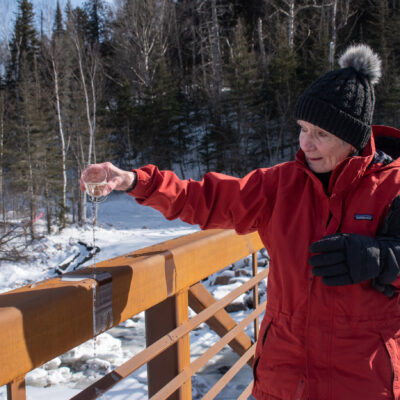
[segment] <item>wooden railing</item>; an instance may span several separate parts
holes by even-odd
[[[263,246],[258,234],[239,236],[228,230],[212,230],[199,232],[130,253],[98,264],[96,270],[96,279],[92,278],[93,268],[86,268],[62,277],[40,282],[0,295],[0,386],[7,384],[8,400],[25,399],[25,374],[104,331],[144,311],[146,318],[146,348],[141,352],[78,394],[73,399],[94,399],[146,363],[148,374],[148,392],[150,399],[191,399],[191,377],[228,343],[241,357],[209,391],[203,399],[213,399],[246,363],[251,364],[258,332],[258,316],[264,311],[265,303],[258,305],[257,284],[267,276],[268,268],[258,274],[257,267],[257,253]],[[201,283],[202,279],[251,254],[253,277],[217,302]],[[222,338],[194,361],[190,363],[190,332],[204,321]],[[254,310],[237,324],[224,309],[233,299],[252,289]],[[250,339],[243,329],[254,321],[254,340]],[[246,399],[251,391],[252,381],[238,398]],[[98,297],[94,315],[92,301],[94,286]],[[198,314],[189,320],[189,306]]]

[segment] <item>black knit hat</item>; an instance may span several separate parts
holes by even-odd
[[[339,63],[341,68],[327,73],[316,80],[311,85],[299,98],[295,110],[295,118],[309,122],[333,134],[354,146],[358,150],[362,150],[370,138],[375,99],[374,94],[374,85],[378,82],[381,75],[381,61],[378,55],[373,52],[370,47],[364,45],[350,46],[340,58]]]

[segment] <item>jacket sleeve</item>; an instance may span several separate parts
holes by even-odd
[[[202,229],[223,228],[227,229],[232,228],[242,234],[257,230],[263,220],[271,215],[274,200],[275,192],[272,188],[276,187],[277,174],[273,174],[273,168],[255,170],[243,178],[237,178],[213,172],[205,174],[201,181],[179,179],[173,171],[160,171],[155,165],[148,165],[133,171],[137,172],[137,183],[134,189],[128,193],[135,198],[138,203],[157,209],[168,219],[174,219],[178,218],[190,224],[199,224]]]
[[[376,289],[390,297],[394,295],[399,288],[400,256],[400,236],[387,237],[379,236],[375,238],[375,239],[378,244],[379,250],[379,260],[381,272],[377,278],[373,279],[372,284]]]
[[[398,271],[396,278],[390,282],[388,282],[389,278],[383,275],[373,280],[372,285],[379,291],[390,297],[394,295],[396,292],[400,292],[400,222],[400,195],[392,201],[387,215],[386,216],[382,227],[378,233],[376,238],[379,242],[381,250],[380,262],[382,263],[381,269],[384,271]]]

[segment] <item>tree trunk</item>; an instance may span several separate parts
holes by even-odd
[[[66,223],[67,195],[67,182],[66,159],[66,144],[62,120],[60,101],[60,97],[58,79],[58,74],[54,59],[52,56],[52,64],[54,84],[54,91],[56,103],[56,108],[58,127],[59,134],[61,145],[62,167],[62,197],[60,217],[60,229],[64,228]]]
[[[221,90],[221,67],[220,60],[219,37],[219,29],[218,24],[217,11],[216,0],[211,0],[212,22],[212,59],[213,81],[213,89],[214,99],[217,100],[219,99]]]
[[[295,21],[295,0],[290,0],[288,6],[289,4],[289,11],[288,16],[289,14],[288,23],[288,44],[290,49],[293,50],[294,48],[294,41]]]
[[[45,181],[45,188],[44,192],[45,198],[46,218],[47,232],[50,236],[51,232],[51,200],[49,192],[49,184],[47,178]],[[63,211],[62,209],[61,212]]]
[[[87,207],[87,197],[85,193],[83,192],[84,193],[79,193],[78,214],[78,224],[81,225],[87,221],[87,215],[86,211]],[[79,137],[79,147],[81,155],[81,159],[84,161],[84,152],[81,137]],[[78,175],[80,176],[81,173],[85,166],[84,162],[81,168],[78,169]]]
[[[201,61],[202,71],[203,83],[203,87],[205,91],[208,89],[208,83],[206,67],[205,55],[204,52],[205,50],[203,46],[202,40],[200,38],[200,49]]]
[[[175,36],[175,40],[177,48],[178,58],[179,69],[180,81],[183,82],[184,74],[182,51],[178,29],[179,24],[178,23],[176,15],[176,4],[174,0],[171,5],[173,23],[173,27]]]
[[[333,70],[334,68],[335,57],[337,38],[337,28],[336,24],[337,14],[337,6],[338,0],[334,0],[332,6],[332,17],[331,26],[332,32],[331,36],[330,49],[329,57],[330,69]]]
[[[92,67],[89,73],[90,81],[91,98],[90,100],[89,89],[86,79],[83,63],[81,46],[78,37],[75,37],[74,40],[78,61],[80,79],[85,101],[86,116],[89,130],[89,144],[87,152],[87,159],[85,159],[85,154],[82,143],[82,140],[79,140],[80,144],[80,148],[82,168],[91,163],[96,162],[95,141],[96,120],[97,112],[97,106],[95,78],[97,71],[97,54],[93,53],[97,50],[92,49],[90,57],[91,56]],[[81,222],[86,222],[87,218],[86,211],[86,197],[83,193],[83,197],[80,208]],[[90,103],[92,100],[92,106]]]
[[[87,163],[83,164],[91,164],[92,160],[93,151],[94,145],[94,134],[96,118],[95,113],[95,104],[92,105],[94,114],[91,117],[91,111],[89,95],[83,65],[82,55],[78,37],[75,40],[75,44],[77,52],[79,68],[80,78],[85,100],[86,114],[89,130],[89,146],[88,150]],[[93,79],[91,79],[91,83],[92,91],[94,90],[93,83]],[[95,94],[96,93],[92,92],[92,97],[95,101]],[[96,66],[93,67],[96,69]]]
[[[5,198],[5,194],[4,171],[4,123],[5,107],[4,96],[5,95],[1,94],[0,101],[0,188],[1,206],[3,221],[3,231],[6,232],[6,219]]]
[[[267,80],[269,75],[268,68],[268,64],[265,50],[263,36],[262,19],[258,17],[257,24],[257,30],[259,46],[261,58],[264,74],[264,79]]]
[[[32,159],[31,138],[30,127],[26,125],[25,129],[27,138],[28,174],[27,190],[29,197],[30,212],[29,216],[29,220],[28,224],[31,238],[31,240],[35,240],[36,236],[35,232],[34,221],[36,210],[36,204],[34,190],[34,183],[33,170]]]

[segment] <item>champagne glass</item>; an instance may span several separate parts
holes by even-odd
[[[82,173],[82,179],[84,183],[89,200],[94,203],[99,203],[105,200],[108,196],[103,194],[103,190],[107,184],[107,173],[106,169],[99,165],[94,164],[88,166]]]

